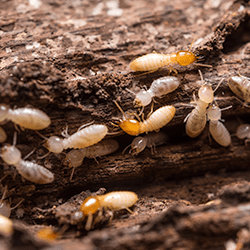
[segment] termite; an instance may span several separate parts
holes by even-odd
[[[19,202],[13,207],[11,209],[10,203],[6,201],[4,201],[7,190],[7,186],[5,186],[2,197],[0,201],[0,215],[7,216],[5,217],[10,217],[11,213],[11,210],[13,210],[19,206],[24,200],[23,198],[20,202]]]
[[[239,125],[236,132],[236,136],[240,139],[245,139],[245,144],[247,144],[250,140],[250,124],[243,124]]]
[[[175,71],[173,72],[177,73],[177,70],[173,68],[173,65],[178,64],[181,66],[185,66],[189,65],[193,63],[197,60],[197,57],[190,51],[181,50],[176,53],[166,54],[161,54],[154,52],[137,58],[130,63],[130,69],[136,71],[147,71],[152,72],[156,71],[160,68],[165,66],[169,66],[170,71]]]
[[[47,128],[51,123],[51,121],[49,117],[42,111],[38,109],[25,107],[26,108],[22,108],[12,109],[7,105],[3,104],[0,104],[0,122],[7,120],[9,120],[22,127],[23,128],[34,130],[41,130]]]
[[[162,96],[172,92],[179,87],[180,83],[179,79],[177,77],[171,76],[165,76],[167,77],[162,77],[157,79],[153,81],[149,89],[148,90],[142,89],[136,94],[132,91],[130,90],[127,91],[131,92],[136,95],[134,102],[136,105],[145,107],[145,106],[149,105],[154,97],[157,97],[161,98]]]
[[[126,147],[123,151],[123,154],[129,146],[131,148],[129,152],[132,156],[137,155],[141,152],[147,147],[151,148],[151,153],[153,154],[156,152],[155,147],[163,144],[167,141],[168,137],[165,133],[161,132],[155,133],[157,132],[153,132],[153,133],[146,134],[145,136],[139,136],[135,138],[134,139],[131,144]]]
[[[231,143],[231,136],[229,132],[222,122],[220,121],[221,119],[221,112],[222,110],[215,104],[211,104],[207,111],[207,114],[209,122],[209,131],[216,142],[222,146],[226,147],[230,145]]]
[[[107,140],[103,140],[100,142],[91,146],[81,149],[77,150],[77,149],[72,150],[66,154],[66,158],[65,161],[68,162],[68,166],[73,168],[73,170],[71,174],[70,180],[72,179],[74,171],[74,169],[82,165],[82,163],[85,157],[89,158],[93,158],[96,160],[97,157],[105,156],[106,155],[111,154],[116,151],[119,147],[119,145],[117,141],[113,139],[105,139]]]
[[[249,103],[250,101],[250,78],[249,78],[242,76],[233,76],[228,79],[228,85],[232,91],[233,92],[241,99],[242,99],[247,103]],[[246,104],[245,106],[247,106]]]
[[[61,138],[57,136],[51,136],[44,144],[45,147],[51,152],[56,153],[60,153],[65,149],[71,148],[76,149],[84,148],[95,144],[102,140],[106,135],[108,131],[108,130],[107,126],[103,125],[91,125],[85,128],[81,129],[84,125],[85,126],[90,124],[85,124],[79,128],[77,132],[70,136],[67,133],[67,131],[64,133],[67,138]]]
[[[196,104],[196,106],[189,115],[185,118],[184,123],[186,120],[186,134],[190,137],[194,138],[198,136],[204,129],[206,125],[207,120],[206,115],[207,108],[209,105],[209,103],[213,102],[214,96],[214,92],[210,84],[204,84],[204,82],[202,74],[200,70],[199,71],[201,77],[202,85],[199,90],[198,93],[199,100],[194,100]],[[216,89],[217,89],[221,82],[217,85]]]
[[[16,132],[14,135],[14,140],[13,145],[6,145],[2,147],[1,154],[2,160],[9,165],[11,165],[15,166],[20,175],[25,179],[38,184],[44,184],[52,182],[54,179],[54,174],[44,167],[32,162],[23,160],[21,156],[21,154],[20,150],[16,147],[15,148],[16,140]]]
[[[138,196],[133,192],[127,191],[114,191],[116,192],[111,192],[103,195],[91,196],[85,199],[80,207],[80,211],[81,215],[80,216],[84,217],[88,216],[85,228],[87,231],[91,229],[93,219],[93,215],[98,211],[100,211],[98,215],[99,218],[102,217],[101,209],[108,209],[117,211],[120,210],[125,209],[131,213],[133,212],[128,208],[134,205],[137,201],[138,200]]]
[[[119,124],[120,128],[129,135],[136,136],[139,134],[146,133],[153,131],[154,131],[158,132],[160,128],[161,128],[170,122],[173,118],[175,114],[176,110],[174,106],[170,105],[161,107],[152,113],[149,118],[148,118],[142,122],[140,122],[134,119],[128,118],[126,118],[126,116],[124,112],[121,107],[120,107],[116,101],[114,101],[114,102],[123,115],[123,119],[120,119]]]
[[[0,143],[4,143],[2,142],[6,141],[7,137],[6,133],[2,127],[0,127]]]

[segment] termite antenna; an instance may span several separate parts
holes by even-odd
[[[40,133],[41,132],[35,131],[38,135],[46,141],[47,140],[49,139]],[[42,141],[42,143],[43,143],[43,142]]]
[[[203,76],[201,70],[198,70],[199,73],[201,78],[202,86],[204,83],[204,81]]]
[[[222,78],[214,90],[214,94],[215,93],[217,89],[218,89],[222,82],[223,82],[224,78]]]
[[[43,159],[48,156],[51,152],[49,150],[49,152],[42,156],[37,156],[37,159]]]
[[[130,143],[122,152],[123,155],[127,149],[132,145]]]
[[[36,148],[36,146],[34,149],[23,158],[23,160],[25,160],[35,152]]]
[[[125,90],[134,95],[136,95],[135,92],[134,92],[131,90],[127,88]]]
[[[224,111],[232,108],[233,106],[231,104],[230,106],[220,109],[220,111]]]
[[[126,117],[125,113],[117,102],[118,101],[113,101],[117,107],[121,112],[122,113],[124,118],[126,118]]]
[[[197,36],[197,34],[192,41],[189,47],[188,51],[191,51],[191,49],[193,45],[195,40],[196,40]]]
[[[194,65],[203,67],[207,67],[212,68],[214,66],[205,64],[197,63],[193,63]]]

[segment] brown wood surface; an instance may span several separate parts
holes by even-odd
[[[210,82],[214,89],[223,77],[224,80],[215,94],[217,103],[222,108],[234,106],[221,114],[231,134],[235,133],[237,126],[242,122],[249,122],[250,109],[243,106],[234,96],[227,84],[227,78],[239,74],[249,77],[250,67],[249,58],[250,48],[249,44],[250,8],[248,1],[219,1],[218,7],[214,1],[151,1],[119,1],[119,8],[123,10],[122,15],[110,17],[108,1],[74,1],[43,1],[38,10],[24,1],[2,1],[0,13],[0,90],[1,102],[8,104],[13,108],[17,107],[30,106],[41,109],[51,117],[52,125],[39,133],[45,136],[58,135],[68,126],[69,134],[73,134],[83,124],[93,121],[97,124],[107,124],[110,133],[121,130],[111,124],[114,119],[123,117],[112,101],[117,100],[125,111],[138,111],[133,104],[134,96],[126,90],[145,86],[149,88],[152,81],[162,76],[169,75],[169,70],[165,67],[151,74],[132,73],[129,68],[130,61],[138,56],[156,51],[160,53],[170,53],[188,49],[194,39],[191,50],[205,58],[200,62],[213,67],[202,67],[194,64],[187,67],[176,66],[181,84],[176,91],[155,101],[154,110],[169,103],[176,107],[176,114],[172,121],[162,129],[170,137],[166,144],[156,148],[157,152],[153,156],[148,148],[135,157],[121,152],[134,138],[122,132],[108,137],[114,137],[120,143],[120,149],[111,155],[100,158],[98,164],[92,159],[84,159],[83,165],[76,169],[74,177],[70,182],[71,171],[64,163],[65,154],[56,155],[52,154],[41,160],[36,158],[48,152],[42,145],[43,140],[33,131],[25,130],[18,133],[17,146],[24,156],[36,147],[36,151],[29,159],[47,167],[55,174],[55,181],[46,185],[36,185],[28,181],[23,182],[18,173],[14,179],[9,175],[1,183],[8,186],[8,196],[15,205],[21,198],[25,199],[21,207],[25,212],[21,220],[30,226],[35,223],[59,226],[60,218],[51,213],[51,208],[66,202],[71,197],[87,190],[93,192],[104,186],[108,191],[115,190],[129,190],[138,192],[140,198],[136,214],[144,205],[147,212],[138,217],[138,223],[135,215],[124,223],[118,221],[113,227],[131,229],[145,221],[150,225],[155,214],[176,204],[173,200],[165,201],[159,211],[152,209],[149,197],[154,197],[159,204],[164,199],[171,199],[156,192],[159,189],[172,189],[168,182],[175,186],[177,180],[182,181],[183,187],[188,186],[189,179],[202,178],[198,191],[202,192],[200,196],[196,193],[185,196],[185,192],[180,187],[179,194],[175,198],[177,204],[196,205],[209,201],[208,194],[217,192],[223,185],[239,181],[248,181],[249,151],[244,142],[233,136],[231,146],[224,148],[208,138],[208,127],[199,137],[192,139],[185,134],[185,125],[183,121],[194,107],[188,105],[201,85],[198,69],[202,71],[205,81]],[[162,249],[198,249],[200,239],[190,242],[183,239],[178,235],[178,240],[170,242],[161,240],[153,246]],[[237,225],[234,232],[226,232],[217,245],[212,242],[200,249],[215,249],[222,246],[230,237],[236,239],[236,232],[247,226]],[[112,244],[106,244],[98,237],[103,237],[101,232],[97,237],[102,244],[95,244],[94,238],[83,237],[87,250],[95,246],[108,250]],[[7,142],[11,144],[15,129],[13,123],[9,122],[2,125],[8,136]],[[218,182],[213,184],[206,184],[206,176],[211,174],[220,176]],[[13,169],[1,163],[0,177],[7,173],[13,173]],[[118,232],[110,232],[110,238],[116,239],[120,237]],[[72,240],[75,235],[70,237],[69,244],[78,246],[80,242]],[[136,240],[132,248],[140,250],[140,240]],[[152,249],[149,242],[141,245],[141,249]],[[148,238],[142,229],[136,237]],[[174,232],[158,230],[159,234],[170,235]],[[36,207],[49,212],[46,217]],[[145,116],[150,110],[150,105],[144,109]],[[97,16],[93,14],[100,6],[101,10]],[[116,247],[122,249],[122,238]],[[218,216],[225,211],[218,207]],[[17,220],[17,214],[13,212],[12,217]],[[103,233],[109,234],[109,229],[104,229]],[[67,208],[70,215],[73,208]],[[207,242],[212,239],[204,236]],[[11,243],[7,241],[7,250]],[[198,213],[207,212],[199,209]],[[37,244],[41,249],[45,246]],[[197,235],[193,230],[190,234]]]

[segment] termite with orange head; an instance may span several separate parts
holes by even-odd
[[[130,63],[130,68],[135,71],[152,72],[156,71],[162,67],[166,66],[168,67],[170,71],[174,71],[177,75],[177,70],[173,67],[174,65],[187,66],[193,63],[199,59],[200,59],[200,57],[195,55],[194,53],[190,51],[193,41],[190,46],[189,50],[181,50],[175,53],[176,52],[169,54],[160,54],[155,52],[145,55],[139,57],[134,60]],[[210,65],[200,64],[196,64],[198,65],[207,67],[211,67]]]
[[[15,132],[13,145],[6,145],[2,147],[1,154],[2,160],[9,165],[11,165],[15,166],[20,175],[25,179],[38,184],[44,184],[52,182],[54,179],[54,174],[44,167],[32,162],[23,160],[21,154],[20,150],[15,146],[16,142],[16,134]]]
[[[147,147],[151,148],[151,153],[153,154],[156,152],[155,147],[163,144],[167,142],[168,136],[164,133],[160,131],[159,133],[154,132],[147,134],[146,135],[142,137],[142,136],[135,137],[131,144],[126,147],[123,151],[123,154],[129,146],[130,147],[132,148],[129,151],[130,154],[134,156],[134,155],[138,155],[141,152]]]
[[[94,158],[97,162],[96,158],[110,154],[111,154],[116,151],[119,147],[119,145],[117,141],[113,139],[106,139],[91,146],[81,149],[76,149],[72,150],[66,154],[66,156],[65,160],[68,164],[68,166],[73,168],[70,179],[71,180],[73,176],[74,170],[76,168],[82,165],[82,163],[85,157],[90,158]]]
[[[250,101],[250,78],[249,78],[242,76],[233,76],[228,79],[228,85],[232,91],[233,92],[241,99],[242,99],[246,102],[244,103],[249,103]],[[248,105],[244,104],[244,106],[250,107]]]
[[[218,88],[222,81],[218,84],[215,90],[213,90],[210,84],[204,83],[204,82],[201,71],[199,70],[200,75],[201,77],[202,85],[199,90],[198,95],[199,99],[195,100],[196,106],[192,111],[185,119],[184,122],[186,121],[186,134],[190,137],[194,138],[198,136],[204,129],[206,125],[207,119],[206,115],[207,113],[207,108],[212,101],[213,103],[214,97],[214,91]]]
[[[67,133],[67,131],[64,133],[67,138],[61,138],[57,136],[52,136],[48,139],[46,141],[44,145],[50,152],[56,153],[60,153],[65,149],[71,148],[75,149],[79,149],[87,147],[95,144],[102,140],[106,135],[108,131],[108,129],[106,125],[91,125],[85,128],[82,128],[82,127],[90,124],[85,124],[79,128],[77,132],[70,136]]]
[[[51,121],[49,117],[42,111],[38,109],[32,108],[27,108],[29,107],[23,108],[11,109],[8,105],[2,104],[0,104],[0,122],[7,120],[9,120],[22,127],[23,128],[34,130],[41,130],[46,128],[50,125]]]
[[[96,219],[99,220],[102,215],[101,209],[106,209],[118,211],[119,210],[125,209],[131,213],[133,212],[128,208],[134,205],[137,201],[138,200],[138,196],[133,192],[127,191],[114,191],[116,192],[111,192],[103,195],[91,196],[85,199],[80,207],[80,211],[79,213],[78,211],[76,216],[80,218],[83,217],[88,217],[87,220],[85,228],[86,230],[90,230],[92,226],[93,219],[93,215],[97,212],[99,211],[99,213]]]
[[[212,106],[211,104],[207,111],[207,114],[209,122],[209,131],[216,142],[222,146],[226,147],[230,145],[231,143],[231,136],[229,132],[222,122],[220,121],[221,119],[221,110],[217,105],[213,104]]]
[[[166,54],[161,54],[154,52],[137,58],[130,63],[130,66],[131,70],[138,71],[145,71],[152,72],[156,71],[162,67],[167,66],[168,66],[170,70],[175,72],[177,74],[177,70],[173,68],[173,65],[179,64],[181,66],[186,66],[191,64],[197,60],[197,57],[190,51],[181,50],[176,53]]]
[[[161,107],[151,114],[149,118],[148,118],[142,122],[140,122],[134,119],[128,118],[126,118],[126,116],[124,112],[121,107],[120,107],[116,101],[113,101],[122,113],[123,115],[123,119],[120,119],[119,124],[120,128],[129,135],[136,136],[143,133],[147,133],[153,131],[154,131],[158,132],[160,128],[164,127],[167,124],[172,120],[175,114],[176,110],[174,106],[170,105]]]

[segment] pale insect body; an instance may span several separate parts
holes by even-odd
[[[11,207],[9,202],[5,201],[4,201],[7,190],[7,186],[6,186],[3,192],[2,199],[1,197],[0,204],[0,215],[7,216],[5,217],[10,217],[11,213],[11,209],[12,210],[19,206],[23,201],[23,199],[12,208]]]
[[[142,122],[140,122],[134,119],[127,119],[125,114],[124,112],[118,104],[116,101],[115,103],[123,115],[123,119],[119,120],[119,125],[123,131],[130,135],[135,136],[139,134],[146,133],[153,131],[154,131],[158,132],[160,128],[161,128],[170,122],[173,118],[175,114],[176,110],[174,106],[170,105],[161,107],[151,114],[151,116],[147,119]]]
[[[211,86],[207,84],[204,84],[206,85],[201,86],[198,92],[199,99],[196,102],[196,106],[192,111],[186,118],[186,134],[190,137],[194,138],[198,136],[204,129],[206,125],[207,120],[206,115],[206,111],[209,104],[213,101],[214,97],[214,92]],[[199,71],[201,76],[202,81],[203,83],[203,79],[200,71]]]
[[[239,125],[236,132],[236,136],[240,139],[245,139],[245,144],[247,144],[250,140],[250,124],[243,124]]]
[[[191,64],[197,60],[196,56],[190,51],[183,51],[182,50],[175,53],[167,54],[151,53],[137,58],[130,63],[130,66],[131,70],[138,71],[155,71],[162,67],[167,66],[169,66],[170,70],[172,70],[178,72],[171,66],[178,64],[181,66],[186,66],[190,64]]]
[[[5,120],[9,120],[22,127],[27,129],[36,130],[41,130],[47,128],[51,123],[51,121],[49,117],[42,111],[38,109],[32,108],[20,108],[14,109],[12,110],[9,106],[4,104],[0,104],[0,122]]]
[[[14,165],[21,176],[26,179],[32,182],[39,184],[44,184],[52,182],[54,179],[54,174],[44,167],[32,162],[28,161],[24,161],[21,157],[21,153],[19,149],[18,149],[14,146],[7,145],[3,147],[2,148],[1,156],[4,162],[10,165]]]
[[[138,196],[133,192],[127,191],[114,191],[116,192],[111,192],[103,195],[91,196],[85,199],[82,204],[80,208],[80,212],[82,213],[82,216],[88,216],[85,228],[86,230],[90,230],[92,225],[93,218],[93,214],[94,214],[98,211],[100,212],[99,213],[96,219],[100,219],[101,216],[102,218],[101,208],[113,210],[120,210],[125,209],[131,213],[133,212],[128,208],[134,205],[137,201],[138,200]]]
[[[242,76],[233,76],[228,79],[228,84],[230,88],[239,98],[244,100],[245,102],[249,103],[250,101],[250,78],[249,78]]]
[[[82,149],[76,150],[72,150],[66,154],[66,161],[68,162],[69,166],[75,168],[81,166],[83,161],[85,157],[90,158],[95,158],[107,155],[112,153],[116,151],[119,147],[119,145],[117,141],[113,139],[105,139],[107,140],[103,140],[100,142],[91,146]]]
[[[207,113],[208,118],[209,122],[209,131],[216,142],[222,146],[226,147],[230,145],[231,143],[231,136],[224,124],[220,121],[221,117],[221,111],[219,107],[217,105],[213,104],[208,108]]]
[[[172,92],[179,87],[180,83],[179,79],[177,77],[171,76],[165,76],[167,77],[162,77],[157,79],[153,81],[149,89],[147,90],[142,89],[136,94],[135,103],[140,106],[147,106],[151,102],[154,97],[162,97],[162,96]]]
[[[10,236],[12,235],[14,231],[13,227],[13,223],[12,220],[11,220],[5,216],[0,214],[0,233],[1,235]]]
[[[2,142],[6,141],[7,137],[7,135],[3,128],[1,126],[0,129],[0,143],[4,143]]]
[[[147,134],[143,137],[140,136],[136,137],[128,147],[131,146],[129,153],[133,155],[137,155],[141,152],[147,147],[151,148],[151,152],[152,154],[156,151],[155,148],[155,147],[163,144],[167,141],[168,137],[165,133],[161,132],[155,133],[155,132]],[[124,152],[127,148],[125,148]]]
[[[51,152],[56,153],[60,153],[65,149],[71,148],[78,149],[87,147],[95,144],[102,140],[106,135],[108,131],[108,128],[104,125],[92,125],[78,131],[72,135],[64,139],[61,138],[56,136],[52,136],[45,142],[44,146]]]

